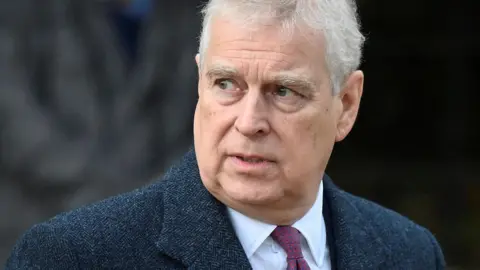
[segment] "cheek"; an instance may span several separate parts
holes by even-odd
[[[217,113],[205,102],[205,97],[201,97],[198,101],[195,114],[195,139],[200,141],[198,146],[205,147],[209,140],[213,137],[211,133],[213,130],[212,123]]]
[[[194,141],[199,169],[203,180],[214,179],[214,175],[216,174],[217,161],[217,156],[216,152],[212,152],[215,150],[214,144],[215,145],[214,135],[212,133],[212,121],[215,116],[215,111],[212,111],[209,106],[206,105],[203,97],[198,100],[194,118]]]
[[[282,128],[284,132],[280,134],[282,143],[285,147],[287,160],[289,160],[285,173],[293,176],[304,177],[309,173],[316,172],[323,170],[330,155],[334,143],[335,135],[334,126],[328,115],[310,114],[301,118],[289,119],[284,121]]]
[[[204,95],[198,102],[195,117],[196,127],[195,125],[196,132],[195,136],[199,141],[199,147],[206,148],[213,154],[212,151],[218,152],[221,144],[231,126],[231,117],[232,113],[228,111],[228,107],[222,106],[213,99],[208,97],[208,95]]]

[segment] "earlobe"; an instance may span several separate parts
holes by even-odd
[[[354,71],[349,77],[345,83],[344,87],[338,97],[342,110],[339,118],[337,124],[337,129],[336,138],[335,138],[337,142],[342,141],[349,133],[353,127],[358,114],[360,103],[361,97],[363,93],[363,88],[364,76],[362,71]]]
[[[198,74],[197,91],[199,97],[200,97],[201,81],[201,76],[200,61],[200,57],[198,53],[197,53],[195,57],[195,61],[197,65]]]
[[[197,53],[195,57],[195,61],[197,65],[198,68],[200,68],[200,67],[199,63],[200,59],[199,53]]]
[[[195,61],[197,66],[198,75],[200,76],[200,57],[198,53],[197,53],[195,57]]]

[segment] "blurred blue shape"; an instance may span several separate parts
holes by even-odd
[[[127,17],[141,19],[147,15],[152,8],[153,5],[151,0],[131,0],[123,11],[122,13]]]
[[[128,67],[132,67],[136,60],[138,52],[138,46],[140,33],[145,19],[153,8],[153,1],[149,0],[131,0],[127,5],[120,9],[115,9],[113,13],[113,20],[116,25],[120,39],[121,44],[125,50],[127,54]]]

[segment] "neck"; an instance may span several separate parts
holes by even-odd
[[[268,224],[277,225],[288,226],[293,224],[297,221],[301,219],[312,207],[317,197],[303,202],[294,206],[286,207],[280,204],[271,204],[274,206],[266,205],[260,205],[244,204],[218,198],[222,203],[231,208],[244,215],[249,217],[263,222]]]

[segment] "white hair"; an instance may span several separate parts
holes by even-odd
[[[228,17],[240,22],[244,26],[253,26],[268,22],[275,22],[282,26],[283,31],[290,34],[296,30],[306,26],[323,37],[325,53],[325,58],[318,61],[325,61],[330,77],[333,93],[338,94],[346,78],[359,67],[362,54],[362,47],[365,39],[360,31],[360,27],[357,17],[356,5],[353,0],[210,0],[202,10],[203,21],[199,47],[200,63],[202,63],[209,41],[211,24],[215,15],[228,15]],[[318,48],[322,48],[321,43]]]

